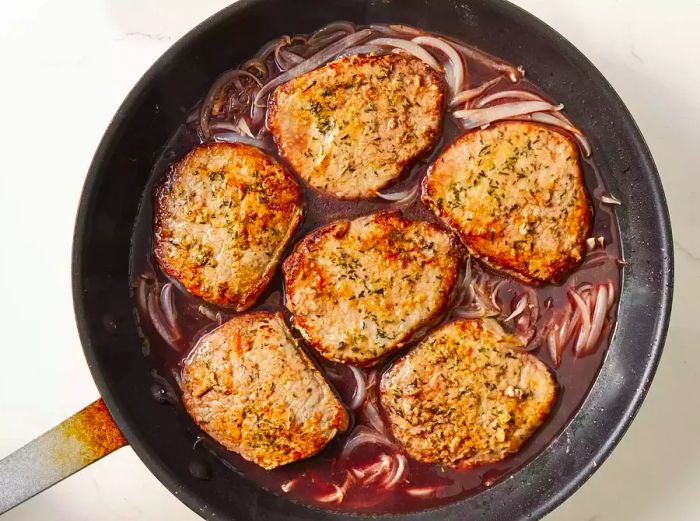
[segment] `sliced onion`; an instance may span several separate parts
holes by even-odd
[[[157,332],[170,347],[179,352],[180,348],[178,344],[179,336],[177,332],[172,330],[169,325],[167,320],[163,315],[159,307],[156,292],[152,292],[148,295],[147,302],[147,309],[150,320]]]
[[[547,336],[547,346],[550,357],[555,367],[557,367],[560,365],[561,357],[560,345],[557,341],[556,326],[552,327]]]
[[[541,111],[558,111],[562,109],[564,105],[559,105],[555,106],[545,102],[533,101],[519,101],[521,102],[505,103],[485,108],[460,110],[454,112],[453,115],[458,118],[463,120],[463,126],[467,129],[475,128],[490,124],[492,122]]]
[[[356,385],[349,407],[352,410],[354,410],[361,406],[365,400],[366,394],[366,385],[364,377],[361,371],[356,367],[352,365],[348,365],[354,377]]]
[[[219,133],[212,135],[212,139],[217,142],[236,143],[241,143],[249,145],[254,146],[261,149],[265,149],[267,148],[265,143],[258,139],[236,133],[230,132],[223,133]]]
[[[344,491],[338,486],[334,484],[331,484],[334,490],[330,493],[315,497],[314,499],[319,502],[326,503],[340,503],[344,500],[345,495]]]
[[[259,106],[264,106],[263,99],[276,87],[294,78],[319,67],[335,57],[341,52],[347,48],[356,45],[369,36],[371,32],[368,28],[351,34],[335,42],[298,65],[274,78],[260,89],[253,100],[253,104]]]
[[[503,99],[513,99],[523,101],[541,101],[547,103],[547,101],[539,95],[525,90],[506,90],[491,94],[480,99],[474,104],[475,108],[481,108],[495,101]]]
[[[394,444],[390,442],[387,438],[362,426],[356,428],[353,434],[347,442],[341,453],[341,457],[346,457],[359,447],[368,443],[379,445],[391,449],[395,449]]]
[[[581,325],[574,349],[575,354],[579,354],[586,344],[591,331],[591,324],[590,311],[589,307],[578,292],[572,289],[573,290],[569,290],[569,294],[574,301],[580,313],[582,322]]]
[[[379,461],[363,468],[353,468],[349,470],[355,477],[361,480],[363,485],[370,484],[378,480],[381,476],[392,468],[392,458],[386,454],[382,454]]]
[[[338,41],[342,38],[348,35],[348,33],[341,31],[335,31],[315,39],[311,39],[304,45],[300,45],[298,49],[295,48],[300,54],[306,57],[310,56],[320,51],[331,44]]]
[[[399,483],[404,479],[407,471],[407,460],[405,456],[401,454],[395,454],[393,460],[394,458],[394,463],[392,471],[383,484],[386,489],[391,489]]]
[[[416,487],[408,488],[404,491],[409,495],[415,497],[425,497],[433,495],[443,487],[436,486],[429,486],[425,487]]]
[[[498,83],[502,79],[502,75],[491,80],[487,81],[476,87],[466,90],[464,90],[456,94],[450,101],[450,106],[454,107],[470,101],[484,93],[487,90]]]
[[[367,382],[367,389],[368,391],[376,387],[379,381],[379,372],[377,369],[373,369],[370,373]]]
[[[571,319],[568,324],[567,328],[566,333],[567,342],[573,334],[576,329],[580,326],[581,320],[581,313],[578,307],[576,306],[573,312]]]
[[[207,318],[212,321],[217,321],[218,316],[221,314],[216,312],[204,305],[200,305],[198,308],[199,313],[206,317]]]
[[[323,37],[329,34],[338,32],[351,33],[355,33],[355,26],[351,22],[343,21],[339,21],[337,22],[333,22],[326,25],[314,32],[309,38],[309,43],[317,40],[321,37]]]
[[[238,121],[238,126],[243,135],[245,135],[251,138],[255,138],[245,118],[240,118],[239,123]]]
[[[259,72],[259,78],[265,78],[268,74],[268,69],[265,63],[261,59],[253,57],[242,64],[241,69],[246,71],[251,72],[251,70]]]
[[[569,340],[569,322],[571,319],[571,310],[570,307],[567,311],[558,328],[559,329],[558,342],[562,349],[565,347]]]
[[[602,193],[598,198],[600,201],[606,204],[617,205],[621,205],[622,203],[620,200],[609,193]]]
[[[379,197],[388,201],[392,201],[398,205],[409,204],[413,202],[416,198],[419,192],[420,188],[420,184],[417,184],[413,187],[402,191],[391,193],[384,193],[378,192],[375,194]]]
[[[247,78],[253,80],[258,86],[262,86],[260,80],[254,75],[247,71],[239,69],[235,69],[222,73],[216,80],[210,88],[201,105],[199,117],[200,130],[204,138],[208,139],[210,135],[209,120],[212,114],[213,106],[217,99],[228,85],[235,80],[241,78]]]
[[[490,294],[489,298],[491,303],[496,310],[501,311],[501,307],[498,303],[497,299],[498,297],[498,293],[500,289],[505,283],[505,279],[502,279],[495,285]]]
[[[598,285],[592,320],[591,318],[591,329],[586,343],[581,350],[576,352],[577,356],[581,356],[590,353],[595,346],[602,332],[608,309],[608,288],[607,284]]]
[[[289,480],[283,483],[280,487],[283,492],[287,493],[294,488],[301,478],[297,477]]]
[[[411,41],[395,38],[378,38],[367,42],[372,45],[387,46],[399,49],[409,53],[425,62],[431,67],[436,70],[441,71],[442,68],[437,60],[427,51],[419,45]]]
[[[453,96],[462,91],[466,74],[466,68],[463,60],[455,48],[442,39],[431,36],[420,36],[413,39],[412,41],[422,46],[427,46],[435,48],[444,53],[447,57],[451,66],[448,70],[449,74],[446,74],[448,83],[451,87],[452,94]]]
[[[517,304],[515,308],[510,315],[504,319],[504,322],[507,322],[514,318],[518,316],[527,308],[528,302],[527,295],[523,294],[519,299]]]
[[[272,53],[283,37],[282,38],[278,38],[270,41],[261,47],[254,57],[254,58],[259,60],[264,63]]]
[[[342,502],[349,486],[353,481],[353,477],[351,473],[347,471],[345,480],[342,485],[338,486],[339,485],[331,484],[334,489],[331,493],[314,498],[319,502],[330,503],[338,503]]]
[[[274,51],[275,61],[280,71],[285,71],[299,64],[306,59],[290,50],[283,48],[291,43],[291,39],[288,40],[277,46]]]
[[[160,297],[160,303],[163,314],[169,326],[178,338],[181,336],[177,322],[177,311],[175,305],[172,283],[167,283],[162,286]]]
[[[454,47],[458,50],[465,56],[491,69],[507,75],[512,82],[516,82],[525,76],[523,67],[516,67],[501,61],[493,56],[476,48],[450,40]]]

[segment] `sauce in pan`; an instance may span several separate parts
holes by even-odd
[[[407,469],[397,469],[395,459],[386,472],[402,477],[390,486],[381,486],[391,478],[367,482],[352,477],[351,469],[366,469],[394,455],[380,445],[367,443],[346,455],[340,456],[348,438],[358,425],[376,426],[377,416],[383,422],[383,414],[377,405],[377,386],[372,384],[393,359],[410,349],[412,343],[374,368],[361,370],[367,385],[365,404],[351,413],[351,425],[318,454],[306,460],[267,471],[220,447],[203,435],[204,441],[231,467],[267,489],[305,503],[332,509],[357,512],[396,513],[420,510],[454,501],[477,492],[508,476],[543,450],[565,426],[587,393],[600,367],[615,320],[616,304],[611,307],[605,329],[592,353],[579,357],[573,355],[574,333],[567,342],[558,366],[553,362],[548,348],[547,323],[564,309],[575,309],[568,290],[608,283],[617,298],[620,278],[618,261],[620,254],[617,221],[610,205],[601,201],[607,191],[593,160],[581,154],[585,182],[593,209],[592,238],[604,237],[604,247],[597,241],[595,251],[559,285],[529,286],[490,270],[472,258],[472,270],[480,275],[476,278],[491,288],[504,277],[496,298],[503,317],[514,311],[520,295],[535,290],[540,315],[534,326],[539,345],[531,351],[551,368],[559,387],[557,401],[547,420],[519,452],[498,463],[458,471],[405,458]],[[135,225],[132,246],[131,269],[140,322],[146,341],[144,351],[158,369],[159,381],[163,376],[176,390],[182,361],[200,337],[233,315],[232,311],[208,304],[189,294],[157,267],[152,254],[152,190],[172,162],[179,159],[201,140],[196,120],[182,125],[164,149],[152,172]],[[302,183],[304,192],[305,217],[289,247],[313,230],[334,220],[352,218],[395,207],[396,203],[378,198],[366,200],[339,200],[319,194]],[[430,155],[414,165],[399,182],[383,192],[406,192],[421,182],[429,165],[439,153],[465,131],[457,120],[447,115],[439,143]],[[176,311],[175,319],[179,335],[168,344],[159,332],[163,325],[152,319],[144,303],[149,293],[156,292],[159,301],[165,284],[173,284],[170,304]],[[355,378],[347,367],[327,361],[300,341],[303,347],[324,373],[343,401],[348,405],[356,391]],[[280,267],[252,310],[280,310],[289,318],[285,308],[282,276]],[[469,73],[468,85],[474,87],[494,77],[494,70],[466,56]],[[409,204],[398,205],[407,218],[435,222],[439,220],[415,197]],[[511,89],[543,94],[535,85],[521,78],[514,83],[506,79],[494,86],[490,93]],[[281,160],[268,133],[260,137],[266,149]],[[272,69],[275,65],[273,51],[265,63]],[[441,320],[450,320],[450,309]]]

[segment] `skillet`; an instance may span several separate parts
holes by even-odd
[[[438,517],[445,520],[512,520],[539,519],[573,493],[604,461],[629,426],[647,391],[660,358],[670,313],[673,279],[672,240],[665,198],[651,155],[632,118],[609,84],[588,60],[561,36],[526,12],[502,0],[242,0],[205,21],[179,41],[152,66],[122,104],[96,152],[86,180],[76,222],[73,252],[73,289],[76,318],[85,355],[103,399],[0,462],[0,513],[127,442],[155,475],[182,501],[206,519],[329,520],[354,518],[358,516],[321,510],[292,502],[256,486],[223,463],[214,453],[192,447],[196,439],[189,419],[175,405],[163,383],[154,379],[152,361],[143,355],[129,287],[129,260],[133,224],[154,163],[167,141],[217,75],[253,53],[263,43],[282,34],[306,33],[334,20],[348,20],[360,24],[379,22],[402,23],[457,37],[513,63],[526,65],[529,78],[555,98],[567,102],[567,111],[591,140],[597,163],[608,186],[624,203],[617,212],[625,265],[616,328],[599,373],[579,411],[544,451],[508,478],[456,503],[423,512],[388,516],[414,521]]]

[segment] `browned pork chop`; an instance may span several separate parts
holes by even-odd
[[[283,265],[288,308],[293,313],[295,325],[311,345],[326,358],[364,366],[371,365],[388,353],[402,346],[416,330],[426,325],[444,310],[455,285],[463,254],[456,238],[450,233],[433,224],[406,220],[396,211],[358,218],[352,221],[339,221],[316,230],[299,243]]]
[[[547,367],[534,356],[517,350],[513,339],[492,332],[479,320],[459,320],[447,324],[433,332],[384,374],[380,386],[381,402],[386,411],[395,436],[414,459],[428,463],[437,463],[456,468],[463,468],[499,461],[518,450],[546,418],[555,400],[556,385]]]
[[[281,153],[304,180],[317,189],[341,198],[365,198],[375,196],[377,191],[398,179],[407,166],[423,155],[434,145],[441,131],[445,87],[441,76],[419,59],[403,54],[363,55],[345,57],[294,79],[276,89],[269,102],[268,123]]]
[[[253,305],[270,280],[286,245],[299,224],[302,214],[302,197],[300,187],[282,165],[260,150],[250,145],[219,143],[197,146],[173,166],[165,179],[155,192],[154,205],[154,253],[163,270],[183,284],[188,291],[212,303],[243,310]]]
[[[348,415],[320,373],[299,346],[288,329],[281,313],[255,312],[237,316],[202,338],[186,360],[182,374],[183,401],[188,412],[202,429],[224,446],[267,470],[308,457],[318,452],[339,432],[347,429]]]
[[[467,132],[443,152],[431,167],[423,183],[422,200],[459,235],[472,253],[488,263],[530,283],[557,282],[582,260],[585,250],[585,240],[590,232],[591,213],[576,146],[572,140],[561,133],[541,125],[525,122],[505,122],[484,129]]]

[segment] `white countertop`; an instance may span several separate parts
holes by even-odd
[[[119,104],[147,67],[187,30],[228,3],[224,0],[26,0],[3,3],[0,13],[0,140],[1,146],[0,221],[3,225],[0,268],[3,295],[0,306],[2,376],[0,380],[0,458],[98,397],[82,355],[74,321],[70,282],[70,251],[75,212],[86,170],[102,134]],[[517,0],[519,4],[547,22],[585,53],[608,78],[636,118],[657,162],[671,210],[676,252],[676,285],[673,318],[660,369],[641,412],[613,455],[586,485],[552,515],[547,521],[697,521],[700,515],[700,415],[695,396],[700,374],[700,319],[695,312],[700,291],[699,175],[700,69],[700,2],[696,0]],[[199,520],[155,479],[129,448],[120,450],[8,513],[2,520]]]

